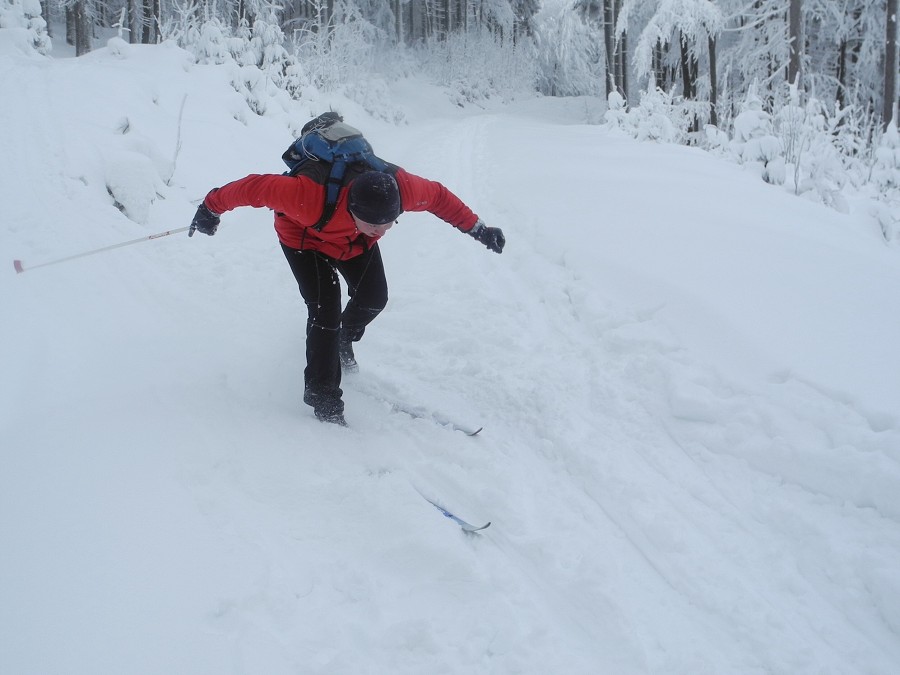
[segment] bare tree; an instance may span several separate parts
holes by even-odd
[[[789,13],[789,44],[790,54],[788,66],[788,82],[793,85],[798,85],[801,71],[801,55],[803,50],[802,35],[802,22],[801,18],[802,0],[790,0]]]
[[[716,49],[717,39],[715,35],[709,35],[709,68],[710,90],[710,123],[716,127],[718,124],[718,114],[717,110],[718,100],[717,65]]]
[[[685,100],[694,100],[696,96],[696,82],[698,75],[698,60],[696,54],[691,52],[687,35],[680,31],[679,37],[680,53],[680,60],[682,76],[682,87]]]
[[[603,0],[603,13],[604,35],[606,62],[607,84],[607,95],[611,92],[619,89],[617,78],[616,61],[616,48],[617,44],[615,30],[617,4],[616,0]]]
[[[159,42],[161,37],[160,32],[160,18],[161,11],[160,0],[137,0],[142,7],[142,28],[141,43],[146,44],[154,44]]]
[[[531,37],[534,33],[534,22],[535,16],[540,9],[540,0],[511,0],[511,7],[514,15],[513,34],[514,43],[518,44],[518,41],[523,37]],[[465,30],[467,26],[462,27]]]
[[[896,106],[897,92],[896,88],[897,70],[897,41],[898,37],[897,24],[898,0],[887,0],[887,17],[884,84],[883,109],[882,119],[885,130],[896,113]]]
[[[91,51],[92,22],[90,14],[90,9],[88,5],[88,0],[77,0],[72,6],[72,18],[74,30],[74,43],[76,50],[76,56],[80,56],[86,54]]]
[[[41,15],[44,20],[46,24],[48,36],[52,37],[53,35],[51,27],[50,14],[50,0],[40,0],[41,10]]]
[[[616,82],[621,94],[627,99],[628,97],[628,32],[625,27],[617,34],[617,48],[614,55],[615,61],[614,71],[616,75]],[[615,22],[618,23],[618,19],[622,4],[622,0],[614,0],[614,9],[613,13]]]
[[[406,42],[405,23],[403,19],[403,4],[402,0],[392,0],[391,6],[395,22],[395,31],[397,43],[402,44]]]

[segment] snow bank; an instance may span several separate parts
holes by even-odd
[[[2,137],[0,175],[0,251],[34,264],[186,224],[207,189],[250,172],[281,172],[280,155],[300,122],[335,103],[389,160],[447,184],[508,237],[499,257],[429,215],[408,213],[382,242],[391,288],[390,305],[357,348],[362,371],[344,381],[350,429],[322,425],[301,405],[305,311],[264,210],[228,213],[216,238],[173,236],[25,274],[0,273],[0,312],[5,318],[0,364],[0,539],[0,672],[642,673],[892,673],[900,659],[900,508],[896,488],[900,461],[897,253],[835,211],[794,198],[729,164],[685,148],[636,143],[578,119],[600,115],[583,101],[541,100],[479,111],[451,108],[420,82],[395,83],[408,125],[396,127],[352,102],[318,96],[256,116],[233,87],[229,66],[192,66],[181,50],[117,45],[74,61],[3,56]],[[475,439],[391,410],[373,391],[486,427]],[[468,538],[421,495],[472,521],[494,521],[482,535]],[[534,138],[553,137],[562,157],[534,159]]]

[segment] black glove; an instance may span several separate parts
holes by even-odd
[[[191,238],[196,230],[207,235],[211,236],[215,234],[220,221],[219,215],[214,213],[207,208],[204,204],[200,204],[190,226],[189,235]]]
[[[468,233],[468,234],[483,244],[490,250],[500,254],[505,246],[505,238],[501,229],[493,227],[487,227],[480,218]]]

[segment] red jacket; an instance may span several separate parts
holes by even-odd
[[[305,176],[294,177],[279,175],[250,175],[211,192],[205,197],[205,204],[213,213],[221,214],[241,206],[266,207],[275,210],[275,228],[280,241],[288,247],[303,250],[315,250],[335,259],[349,259],[362,253],[373,245],[379,237],[369,237],[358,232],[353,219],[347,208],[348,188],[341,188],[334,215],[319,233],[313,228],[321,214],[325,200],[324,187]],[[474,225],[478,217],[457,197],[440,183],[422,178],[399,169],[395,173],[400,190],[403,211],[428,211],[467,233]]]

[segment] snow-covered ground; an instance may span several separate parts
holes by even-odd
[[[229,67],[198,67],[173,46],[107,48],[78,59],[27,58],[0,44],[0,248],[6,260],[0,270],[0,672],[20,674],[299,673],[897,673],[900,656],[900,256],[865,219],[803,201],[697,149],[634,142],[584,120],[601,117],[595,101],[542,99],[463,111],[420,81],[395,82],[393,104],[407,122],[396,126],[337,96],[272,104],[265,118],[252,113],[231,85]],[[357,349],[362,371],[345,379],[349,429],[320,424],[301,403],[305,310],[264,210],[229,213],[215,238],[175,235],[16,275],[13,258],[28,266],[187,225],[207,189],[251,172],[281,172],[280,155],[302,122],[331,105],[338,107],[386,159],[446,184],[508,238],[501,257],[427,214],[406,215],[382,242],[392,300]],[[389,409],[372,392],[486,427],[476,438]],[[422,498],[426,496],[473,522],[494,522],[481,535],[466,535]]]

